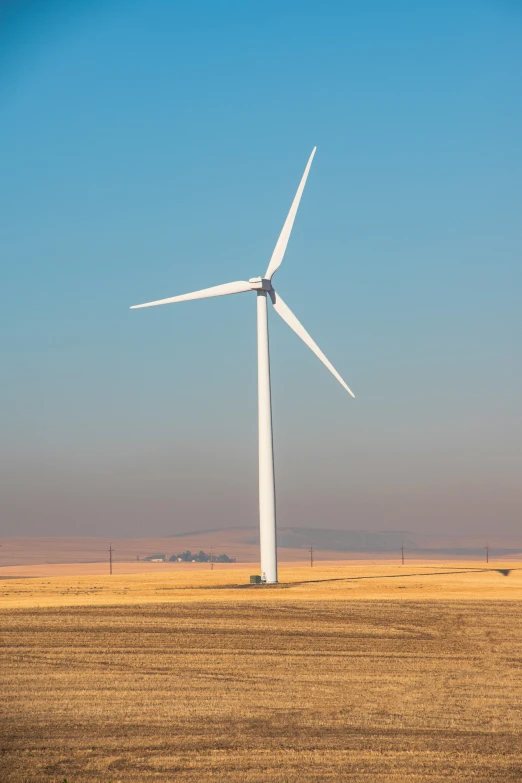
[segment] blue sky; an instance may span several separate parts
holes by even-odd
[[[356,394],[353,401],[274,313],[270,319],[279,524],[331,528],[394,529],[500,535],[519,531],[522,506],[519,484],[522,465],[521,367],[522,125],[522,9],[508,0],[441,2],[170,2],[166,1],[4,2],[0,33],[0,254],[2,297],[2,521],[4,534],[147,535],[257,523],[255,296],[245,295],[132,312],[129,305],[263,273],[313,145],[318,148],[285,259],[273,282]]]

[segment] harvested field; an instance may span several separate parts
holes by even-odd
[[[501,782],[522,780],[522,627],[520,622],[522,570],[508,574],[478,570],[461,573],[397,575],[398,568],[360,571],[350,583],[333,567],[313,573],[318,582],[303,584],[303,569],[281,569],[288,586],[272,588],[238,588],[230,583],[242,572],[207,572],[204,583],[194,571],[176,582],[167,574],[108,578],[92,577],[10,580],[2,584],[4,607],[0,613],[1,630],[0,701],[0,780],[4,783],[124,783],[222,781],[243,783],[315,781]],[[106,591],[92,597],[91,588],[97,585]],[[397,589],[410,579],[411,591]]]
[[[294,600],[401,599],[428,600],[441,598],[503,600],[522,599],[522,562],[489,563],[452,562],[428,564],[421,562],[401,566],[385,564],[355,564],[349,562],[322,564],[311,569],[309,565],[281,564],[278,586],[249,586],[249,575],[258,571],[256,567],[237,564],[220,565],[212,572],[207,564],[148,564],[148,573],[116,573],[112,575],[82,575],[82,566],[70,565],[78,570],[80,575],[0,581],[0,607],[67,606],[91,604],[104,605],[191,601],[248,602],[266,601],[283,602]],[[28,576],[41,566],[15,567],[20,576]],[[5,568],[4,575],[13,575],[12,570]],[[117,564],[122,570],[125,564]]]

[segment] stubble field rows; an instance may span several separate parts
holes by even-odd
[[[286,574],[293,587],[258,589],[227,587],[224,572],[215,586],[191,582],[148,599],[160,574],[144,581],[141,604],[137,583],[132,596],[124,594],[126,576],[112,586],[112,604],[91,600],[85,586],[72,579],[73,595],[60,597],[71,605],[60,605],[58,599],[68,588],[65,579],[48,580],[47,604],[37,607],[40,580],[9,581],[13,604],[0,612],[1,631],[0,704],[0,779],[6,783],[100,783],[164,781],[236,781],[243,783],[315,781],[518,781],[522,779],[522,638],[519,570],[508,575],[478,572],[448,576],[389,577],[388,583],[411,580],[412,588],[381,597],[382,586],[368,596],[341,581],[303,584],[300,572]],[[459,599],[450,585],[461,591],[467,575],[469,595]],[[368,591],[379,581],[367,572]],[[497,600],[485,600],[484,590],[495,593]]]

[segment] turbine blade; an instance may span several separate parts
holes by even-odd
[[[275,272],[279,267],[283,259],[292,229],[294,221],[311,165],[316,151],[316,147],[314,147],[311,154],[292,204],[282,230],[275,247],[264,278],[270,280]]]
[[[311,337],[290,309],[273,289],[270,293],[274,308],[278,314],[303,341],[323,363],[352,397],[356,397]]]
[[[243,281],[234,282],[220,285],[186,294],[133,306],[129,309],[135,309],[185,301],[212,297],[251,291],[252,287],[249,282]]]

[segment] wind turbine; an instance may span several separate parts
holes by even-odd
[[[269,296],[276,312],[317,356],[352,397],[353,393],[299,321],[272,286],[272,277],[282,263],[297,211],[316,150],[314,146],[286,220],[271,257],[265,276],[223,284],[194,292],[133,306],[131,310],[172,303],[253,291],[257,292],[258,393],[259,471],[259,495],[260,539],[262,582],[277,583],[277,561],[275,487],[271,403],[269,346],[267,309]]]

